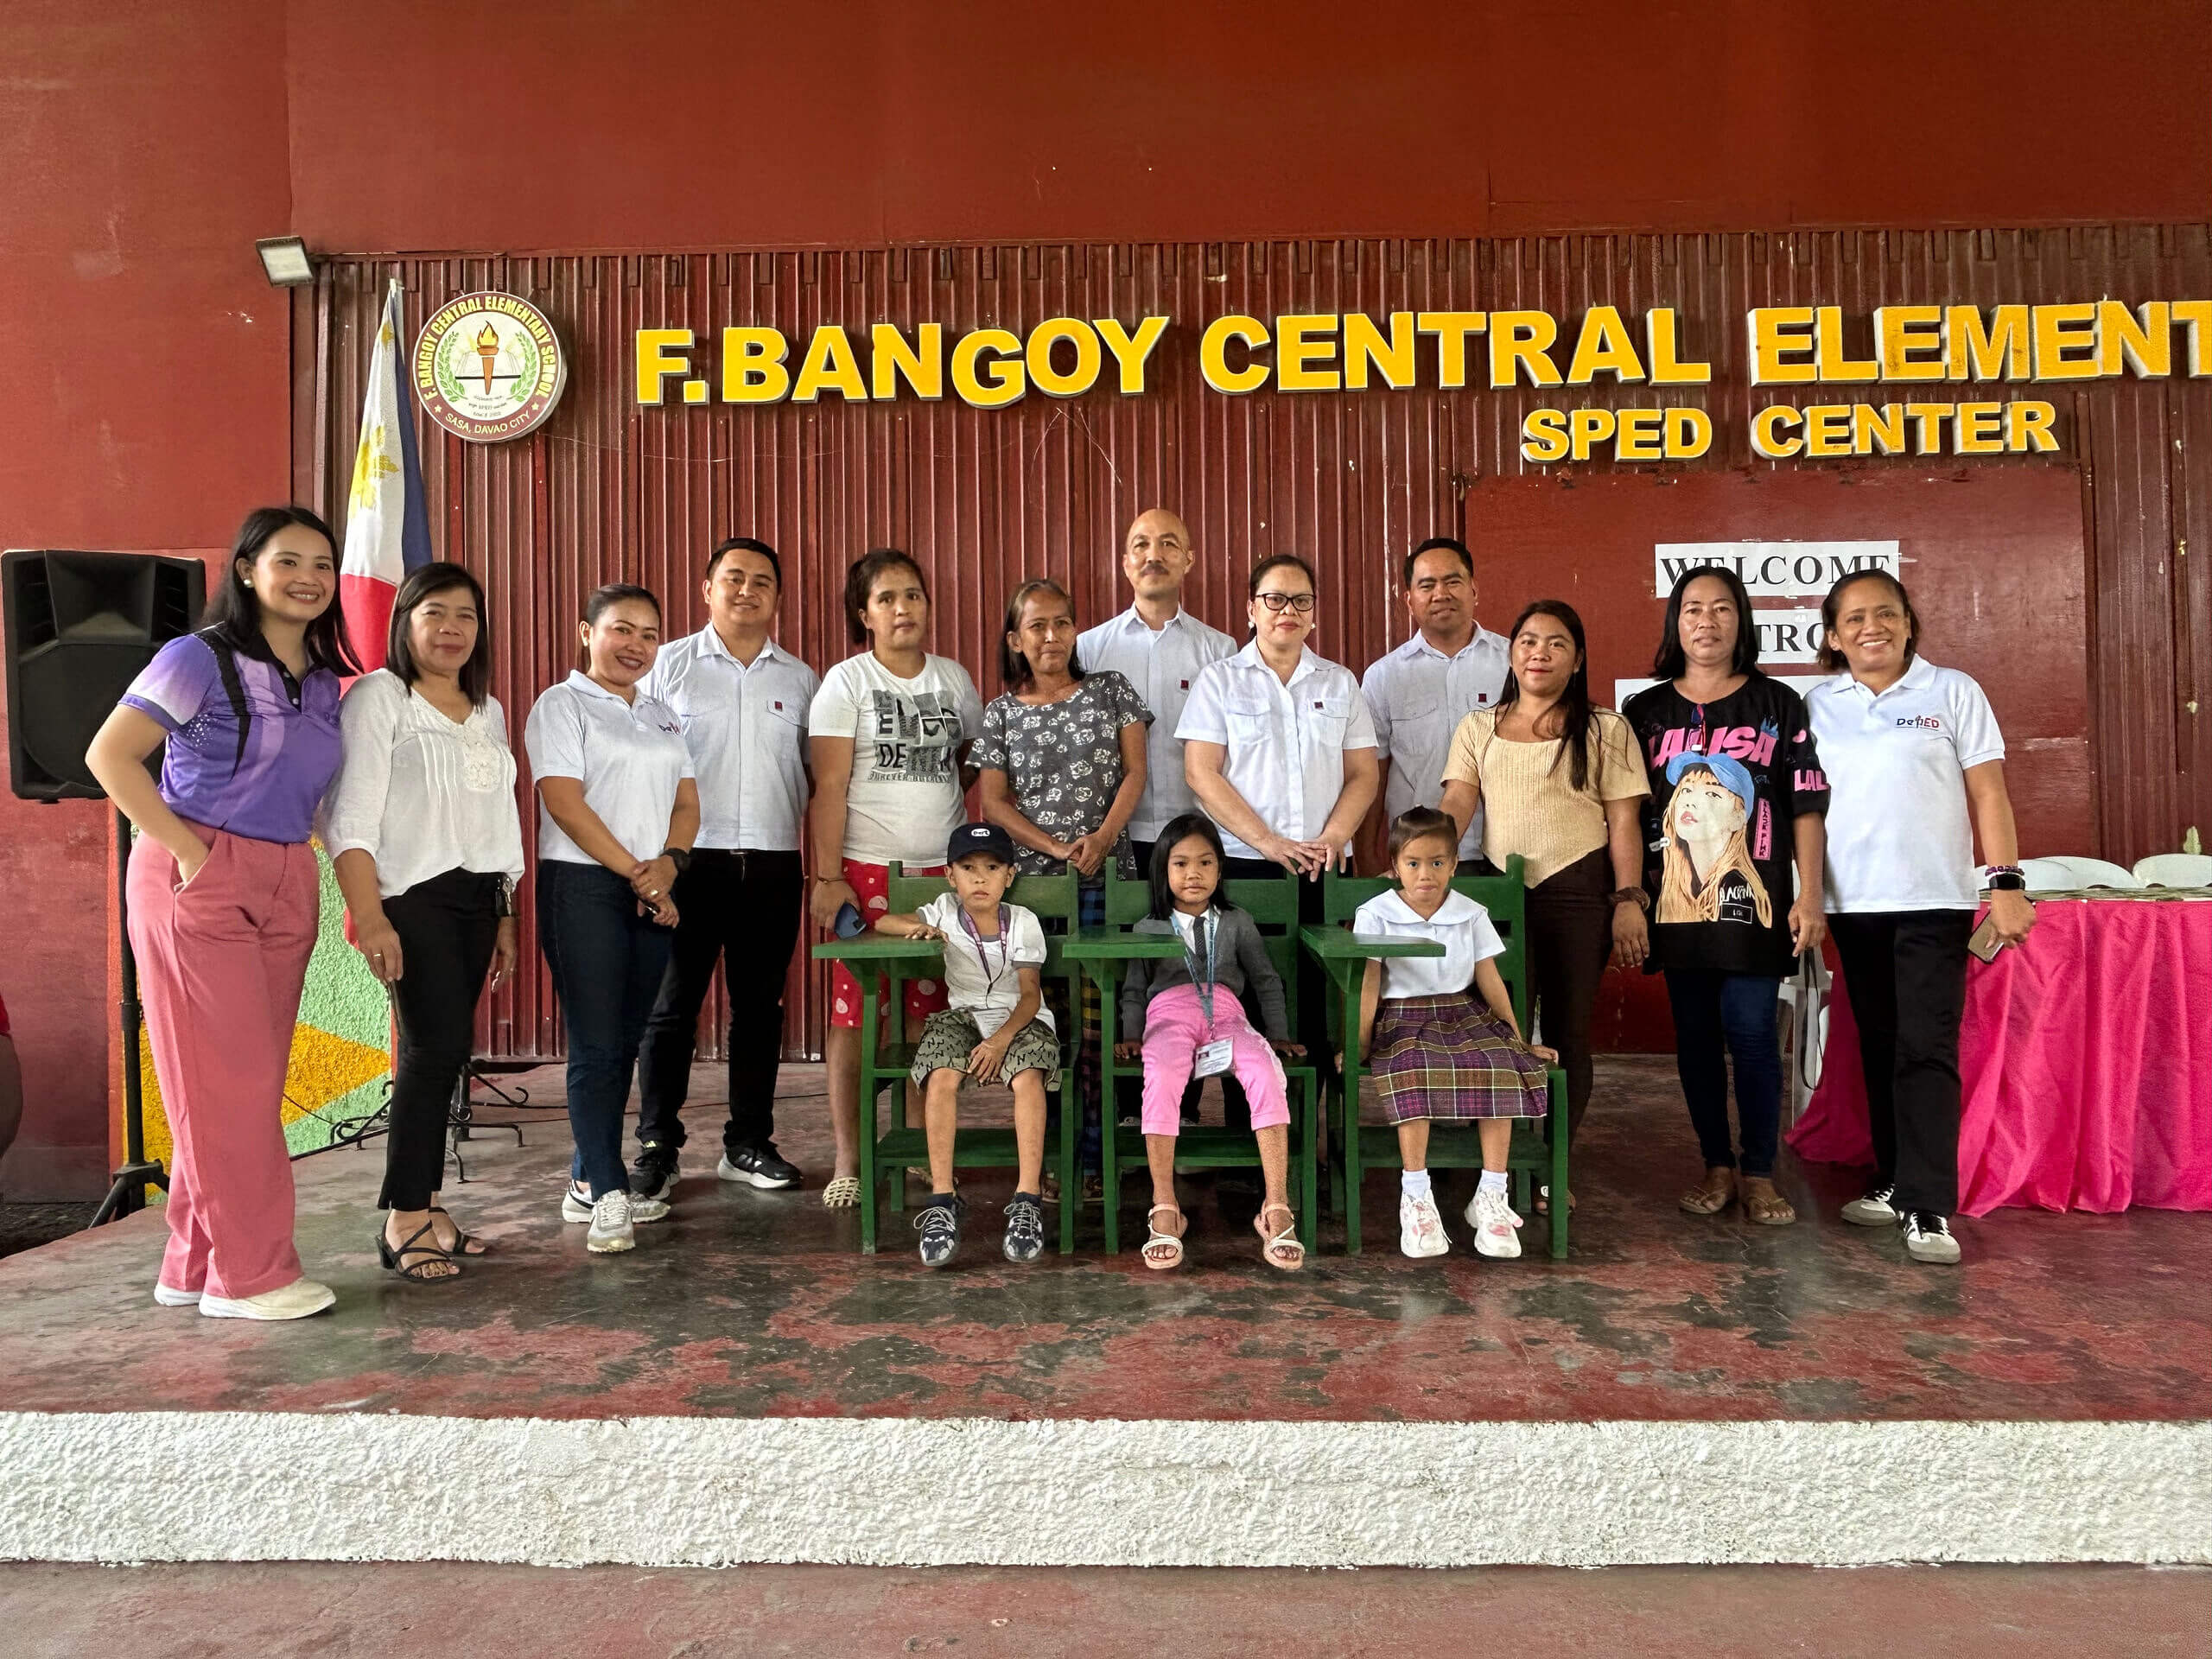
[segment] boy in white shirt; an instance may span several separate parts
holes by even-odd
[[[1003,900],[1015,877],[1014,849],[1005,831],[991,824],[969,822],[953,832],[946,857],[950,890],[912,913],[879,916],[874,929],[894,937],[944,941],[944,982],[950,1006],[928,1017],[910,1075],[925,1088],[925,1112],[932,1192],[929,1204],[915,1218],[924,1266],[947,1267],[957,1255],[964,1205],[955,1192],[954,1156],[959,1091],[964,1082],[1007,1082],[1014,1094],[1018,1167],[1016,1192],[1007,1206],[1003,1251],[1007,1261],[1025,1263],[1037,1260],[1044,1243],[1041,1190],[1046,1126],[1046,1079],[1059,1071],[1059,1048],[1052,1017],[1043,1007],[1039,972],[1047,957],[1045,936],[1035,913]]]

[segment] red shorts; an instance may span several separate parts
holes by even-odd
[[[888,866],[842,859],[840,872],[857,896],[863,916],[870,924],[887,912]],[[929,1014],[947,1007],[947,994],[941,981],[931,978],[904,980],[902,998],[908,1040],[918,1040],[921,1027]],[[862,1025],[863,1006],[859,982],[843,963],[832,963],[829,1021],[835,1027],[859,1030]],[[886,1016],[887,979],[879,975],[871,993],[876,1000],[880,1023]],[[918,876],[944,874],[944,866],[931,868],[906,868],[902,874]]]

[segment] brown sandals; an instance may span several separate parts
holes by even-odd
[[[1732,1166],[1716,1166],[1707,1169],[1702,1183],[1684,1192],[1678,1200],[1679,1208],[1688,1213],[1699,1216],[1717,1216],[1729,1208],[1738,1196],[1736,1173]]]
[[[1795,1209],[1777,1190],[1770,1177],[1747,1176],[1743,1179],[1742,1196],[1745,1218],[1756,1224],[1771,1226],[1790,1225],[1798,1218]]]

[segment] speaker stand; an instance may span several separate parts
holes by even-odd
[[[121,989],[118,1009],[123,1058],[124,1159],[113,1174],[111,1187],[88,1224],[93,1227],[144,1207],[144,1187],[149,1184],[168,1191],[168,1178],[161,1162],[145,1157],[143,1088],[140,1058],[140,1038],[143,1014],[136,963],[128,930],[128,871],[131,849],[131,830],[128,818],[118,809],[116,812],[117,908]]]

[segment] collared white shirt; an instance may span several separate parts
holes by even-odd
[[[1305,649],[1287,685],[1264,661],[1255,639],[1233,656],[1205,667],[1194,683],[1175,736],[1225,745],[1224,777],[1248,804],[1275,834],[1300,842],[1319,837],[1344,786],[1344,753],[1376,747],[1370,712],[1351,671]],[[1232,857],[1255,858],[1262,855],[1224,829],[1224,850]]]
[[[1036,914],[1025,907],[1010,904],[1002,906],[1003,920],[999,938],[988,940],[971,936],[963,924],[963,908],[957,894],[948,891],[920,907],[918,919],[944,933],[944,980],[950,1008],[971,1014],[982,1036],[988,1039],[1004,1024],[1021,998],[1020,969],[1041,967],[1047,957],[1047,945]],[[1051,1012],[1041,1006],[1034,1017],[1051,1031],[1055,1026]]]
[[[1831,787],[1827,820],[1826,910],[1843,913],[1977,907],[1980,890],[1963,772],[2005,754],[2002,737],[1986,696],[1972,677],[1916,657],[1902,677],[1878,696],[1845,671],[1814,687],[1805,697],[1814,739]]]
[[[664,646],[639,690],[677,712],[696,771],[702,816],[697,847],[764,851],[798,851],[801,845],[801,823],[808,798],[805,766],[808,711],[820,679],[803,660],[767,640],[749,666],[734,658],[712,625]]]
[[[525,747],[534,779],[569,778],[583,783],[585,802],[625,850],[640,861],[652,860],[665,847],[678,784],[696,773],[676,712],[640,690],[628,702],[577,671],[539,696],[525,724]],[[540,799],[538,853],[541,861],[597,863],[561,830]]]
[[[1238,649],[1233,639],[1180,610],[1157,631],[1151,628],[1134,607],[1122,614],[1079,634],[1076,655],[1086,671],[1113,669],[1137,688],[1154,716],[1147,735],[1148,772],[1146,790],[1128,828],[1132,841],[1151,842],[1174,817],[1198,810],[1185,779],[1179,721],[1198,674],[1211,664],[1233,656]]]
[[[1370,666],[1361,683],[1376,731],[1378,757],[1391,762],[1382,798],[1387,821],[1418,806],[1438,808],[1443,791],[1443,773],[1452,734],[1462,718],[1477,709],[1493,706],[1501,696],[1510,665],[1509,641],[1477,626],[1468,645],[1448,658],[1419,632]],[[1458,849],[1463,861],[1481,855],[1484,813],[1478,806]]]
[[[524,868],[516,786],[518,774],[500,704],[490,695],[461,721],[454,721],[385,669],[355,680],[340,705],[343,758],[334,786],[326,800],[321,833],[329,855],[364,850],[376,863],[380,894],[387,899],[454,868],[520,879]]]
[[[1396,890],[1380,894],[1358,907],[1351,928],[1355,934],[1432,940],[1446,946],[1444,957],[1383,958],[1380,997],[1389,999],[1452,995],[1472,986],[1477,963],[1503,955],[1506,948],[1483,906],[1458,891],[1450,893],[1432,917],[1422,918]]]

